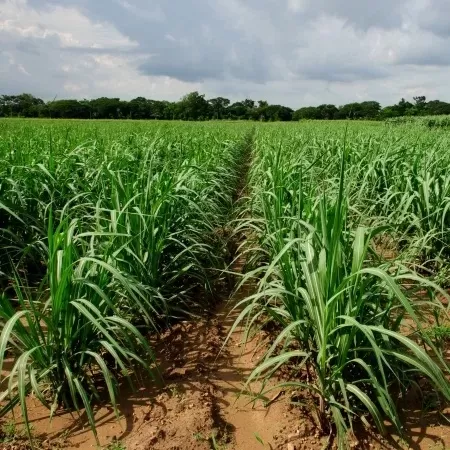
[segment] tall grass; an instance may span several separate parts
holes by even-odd
[[[384,432],[386,419],[403,432],[396,401],[419,376],[427,379],[444,398],[450,398],[444,355],[423,329],[423,306],[442,323],[449,319],[436,294],[447,296],[432,279],[448,270],[450,182],[446,172],[449,162],[445,127],[428,130],[418,123],[394,127],[354,122],[346,132],[343,123],[265,124],[257,127],[255,137],[249,124],[183,124],[119,122],[16,121],[2,120],[0,126],[0,275],[1,298],[0,371],[7,356],[14,359],[0,416],[19,407],[27,422],[26,396],[31,392],[54,413],[58,408],[84,410],[95,434],[94,403],[107,397],[117,411],[119,389],[138,369],[159,376],[146,334],[156,333],[179,317],[191,316],[212,305],[230,257],[226,237],[238,186],[242,187],[241,166],[252,148],[248,198],[244,199],[235,231],[247,235],[248,243],[240,248],[247,257],[247,272],[242,282],[255,282],[257,291],[242,302],[239,318],[249,328],[268,320],[276,322],[279,332],[266,355],[247,381],[263,380],[263,391],[269,389],[266,383],[282,364],[296,368],[296,376],[283,384],[309,390],[319,426],[326,433],[335,434],[342,449],[358,421]],[[393,254],[387,262],[378,248],[394,242]],[[401,323],[407,316],[413,331],[405,333]],[[414,269],[431,276],[422,279]]]
[[[98,378],[104,380],[109,398],[118,417],[117,392],[121,379],[125,378],[132,384],[131,374],[136,363],[140,365],[152,375],[155,369],[153,355],[146,340],[136,328],[122,317],[116,305],[120,300],[117,292],[121,292],[145,315],[149,314],[140,300],[145,294],[129,278],[103,259],[99,259],[89,249],[89,233],[79,233],[76,221],[64,220],[53,229],[53,222],[50,216],[47,245],[48,249],[47,273],[36,296],[17,276],[14,283],[15,298],[10,299],[3,295],[0,301],[0,316],[3,328],[0,338],[0,368],[2,368],[7,349],[16,356],[12,370],[7,377],[8,387],[0,400],[9,400],[0,411],[1,417],[19,403],[29,435],[26,397],[31,391],[51,412],[51,416],[61,406],[78,411],[84,407],[90,425],[97,439],[92,400],[101,398],[98,389]]]
[[[27,395],[32,392],[53,414],[60,408],[85,412],[92,430],[96,435],[93,402],[108,398],[117,413],[117,391],[126,379],[131,385],[137,365],[155,377],[158,371],[146,335],[158,332],[176,318],[196,313],[209,305],[227,258],[223,229],[227,222],[236,186],[240,158],[249,128],[238,126],[228,129],[220,127],[112,124],[24,122],[22,130],[15,129],[17,122],[2,123],[0,206],[0,246],[3,251],[0,266],[4,279],[4,293],[1,299],[0,372],[7,354],[14,358],[14,366],[8,377],[8,389],[0,399],[6,403],[0,411],[0,417],[18,405],[27,424]]]
[[[372,168],[367,163],[367,154],[362,157],[355,144],[344,140],[342,132],[340,139],[320,140],[314,135],[304,135],[293,145],[274,144],[274,137],[261,134],[250,178],[252,195],[237,230],[248,229],[253,241],[248,251],[253,267],[245,275],[242,283],[256,282],[256,292],[238,305],[242,310],[234,326],[243,321],[250,327],[269,320],[277,324],[280,331],[265,357],[249,377],[248,384],[257,379],[263,380],[262,394],[280,386],[299,387],[311,393],[318,423],[324,434],[335,432],[340,448],[347,448],[355,421],[373,425],[382,433],[386,433],[385,421],[392,423],[401,435],[403,430],[397,409],[396,398],[407,390],[410,383],[419,377],[427,378],[438,392],[450,400],[450,385],[444,374],[447,368],[440,350],[425,336],[425,350],[415,334],[407,336],[401,330],[402,319],[407,316],[414,325],[416,334],[422,334],[421,308],[425,300],[408,292],[404,286],[422,287],[446,295],[432,281],[423,279],[403,266],[385,262],[376,254],[372,246],[375,237],[386,232],[391,226],[379,216],[367,216],[368,211],[376,212],[361,201],[365,188],[360,182]],[[296,368],[298,377],[271,388],[264,387],[276,371],[286,363]],[[446,311],[432,294],[426,302],[429,309],[446,317]],[[372,187],[385,196],[385,188],[376,184]],[[370,139],[363,139],[366,151],[373,145]],[[374,182],[389,182],[390,171],[385,177]],[[429,226],[420,218],[421,227]]]

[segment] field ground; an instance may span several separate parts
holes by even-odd
[[[268,405],[263,401],[252,402],[251,398],[240,394],[248,376],[268,345],[269,333],[256,336],[244,345],[243,327],[237,328],[224,348],[222,347],[238,313],[231,311],[233,303],[244,297],[245,291],[239,293],[235,298],[227,299],[199,321],[182,321],[155,341],[166,385],[157,387],[144,381],[138,392],[125,391],[121,394],[120,403],[121,419],[117,421],[110,407],[99,407],[95,414],[101,443],[106,447],[116,439],[124,443],[126,450],[172,450],[176,449],[197,450],[224,449],[234,450],[286,449],[289,442],[298,450],[322,450],[328,441],[327,436],[321,436],[313,420],[305,410],[291,404],[292,395],[279,390],[274,391],[274,402]],[[405,449],[437,450],[450,448],[450,427],[432,405],[429,411],[422,410],[422,400],[412,397],[403,407],[403,414],[410,442],[402,442],[394,432],[389,440],[363,430],[356,449],[379,450]],[[41,443],[38,447],[70,450],[96,448],[95,440],[88,426],[70,413],[58,413],[49,426],[48,410],[35,399],[29,399],[29,412],[34,435],[40,437]],[[217,437],[217,447],[212,446],[212,435]],[[23,428],[23,421],[15,419],[19,429]],[[22,448],[5,446],[5,450]],[[27,438],[21,440],[26,449]]]
[[[444,127],[431,129],[419,122],[392,124],[357,122],[278,124],[96,121],[1,120],[0,125],[0,283],[0,322],[1,416],[0,450],[29,449],[27,423],[37,448],[107,448],[111,450],[228,449],[316,449],[331,448],[436,450],[450,448],[449,318],[450,192],[450,134]],[[126,382],[137,382],[136,392]]]

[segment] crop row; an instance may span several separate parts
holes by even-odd
[[[139,366],[153,377],[158,376],[153,354],[145,335],[159,330],[175,318],[191,314],[210,301],[216,283],[228,257],[224,230],[233,200],[249,127],[139,125],[104,123],[92,127],[84,123],[48,125],[22,121],[20,130],[15,122],[8,122],[0,127],[0,270],[3,277],[4,293],[0,300],[0,372],[7,356],[13,358],[13,367],[7,378],[8,386],[0,401],[4,400],[0,417],[19,403],[27,423],[27,393],[32,392],[53,414],[61,406],[79,411],[84,407],[94,434],[95,426],[91,401],[99,396],[99,386],[106,386],[112,404],[116,410],[118,387],[125,377],[131,384],[134,367]]]
[[[276,127],[260,129],[256,137],[249,181],[250,193],[236,228],[252,238],[246,250],[248,267],[242,283],[254,283],[256,292],[238,305],[242,310],[235,325],[242,321],[249,327],[263,327],[268,322],[276,322],[274,343],[249,378],[248,383],[260,378],[263,388],[280,367],[287,365],[294,376],[268,389],[291,388],[309,392],[319,427],[325,435],[337,435],[339,448],[347,448],[356,422],[372,425],[385,434],[387,423],[391,424],[400,436],[404,432],[397,403],[419,379],[427,379],[443,398],[450,400],[450,385],[446,376],[449,370],[440,341],[431,340],[424,308],[435,327],[448,322],[447,310],[437,298],[449,297],[436,283],[443,268],[448,267],[450,188],[448,168],[447,135],[438,133],[423,135],[419,128],[389,130],[356,124],[351,127],[322,125],[296,127]],[[410,325],[406,331],[403,319],[407,317]]]
[[[441,300],[448,297],[445,290],[449,268],[450,185],[448,139],[445,129],[426,130],[419,123],[390,127],[369,123],[322,123],[254,125],[242,124],[178,124],[3,121],[0,127],[0,280],[4,293],[0,301],[0,371],[7,357],[13,361],[0,417],[19,404],[26,420],[26,395],[31,392],[54,413],[60,407],[85,411],[95,434],[95,425],[91,403],[105,386],[115,410],[118,386],[139,367],[155,378],[160,377],[146,334],[157,332],[175,320],[210,306],[231,257],[227,240],[232,223],[236,234],[248,237],[240,246],[247,261],[242,283],[253,283],[255,292],[236,306],[240,311],[238,320],[259,328],[269,321],[276,323],[273,343],[248,380],[269,379],[285,364],[293,375],[280,385],[307,391],[323,434],[336,435],[339,446],[345,448],[357,422],[376,426],[383,434],[388,423],[404,433],[398,403],[418,380],[427,379],[443,398],[450,399],[444,344],[438,331],[448,326],[448,313]],[[241,178],[250,149],[252,156],[246,192],[236,220],[236,190],[246,181]]]

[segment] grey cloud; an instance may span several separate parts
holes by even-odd
[[[32,40],[28,39],[29,40],[23,39],[19,41],[18,41],[15,47],[18,51],[34,55],[40,55],[40,51],[39,46],[35,44]]]
[[[324,0],[322,4],[323,11],[332,13],[345,19],[350,23],[362,28],[367,29],[373,26],[383,28],[394,28],[399,27],[402,23],[402,13],[407,3],[407,0],[399,0],[395,1],[389,0],[336,0],[328,1]]]
[[[274,76],[272,68],[268,66],[264,48],[256,42],[252,45],[242,43],[238,46],[231,43],[223,43],[215,39],[209,43],[202,43],[201,39],[191,36],[189,43],[172,42],[166,43],[163,48],[156,48],[157,53],[149,58],[139,69],[145,74],[168,76],[184,81],[196,82],[211,79],[220,79],[231,78],[249,80],[259,83],[266,81]]]
[[[298,14],[308,16],[312,18],[322,15],[331,15],[342,18],[350,25],[366,30],[371,27],[388,28],[386,29],[395,28],[401,26],[405,9],[407,6],[408,0],[340,0],[299,0],[299,5]],[[290,3],[295,5],[295,0]]]
[[[444,46],[434,49],[429,48],[420,50],[414,49],[414,50],[403,55],[398,59],[398,64],[408,65],[413,66],[417,65],[428,66],[450,66],[450,53],[447,52],[449,42]],[[438,51],[441,50],[442,52]]]
[[[202,0],[175,0],[170,2],[154,0],[149,9],[145,1],[129,1],[133,6],[133,11],[128,7],[123,7],[119,0],[114,2],[99,0],[93,2],[86,0],[62,0],[63,4],[79,8],[93,20],[110,22],[122,33],[139,43],[138,52],[149,55],[149,59],[138,67],[142,73],[155,76],[168,76],[184,81],[193,82],[232,78],[262,83],[281,77],[286,78],[283,67],[292,66],[291,62],[296,48],[309,45],[309,50],[314,57],[314,49],[310,45],[308,33],[308,14],[304,16],[292,13],[286,6],[271,0],[264,0],[244,2],[237,0],[219,0],[213,3]],[[364,59],[354,77],[350,72],[351,68],[347,67],[340,76],[339,64],[334,67],[329,77],[324,69],[313,76],[314,69],[304,74],[296,70],[292,71],[295,76],[316,77],[323,73],[323,79],[351,80],[363,72]],[[136,14],[141,9],[158,10],[165,20],[156,20],[150,24],[147,19]],[[31,0],[35,7],[48,7],[49,3],[42,0]],[[340,5],[332,5],[331,13]],[[322,1],[322,8],[325,12],[326,2]],[[54,0],[55,4],[61,4],[61,0]]]
[[[99,57],[114,56],[129,59],[137,77],[167,77],[187,83],[197,83],[219,95],[242,93],[251,96],[252,91],[264,98],[263,92],[275,89],[266,96],[289,99],[289,89],[308,92],[308,86],[314,87],[311,101],[322,96],[324,101],[340,92],[354,100],[352,86],[357,86],[363,98],[369,92],[381,95],[397,95],[397,73],[407,78],[404,66],[420,71],[420,66],[440,66],[443,74],[450,62],[446,36],[450,36],[446,21],[450,14],[450,0],[239,0],[116,0],[28,0],[29,7],[45,13],[56,7],[74,7],[96,24],[110,24],[124,36],[135,42],[136,46],[114,48],[106,43],[103,48],[63,45],[56,35],[44,39],[20,38],[0,34],[3,49],[16,56],[18,61],[0,74],[0,84],[34,86],[38,89],[64,91],[65,82],[84,85],[94,94],[92,77]],[[81,67],[66,72],[60,67],[78,60],[93,67],[88,70]],[[33,73],[32,80],[20,69],[20,64]],[[117,73],[112,66],[108,73],[112,81]],[[324,89],[335,82],[336,90]],[[376,89],[382,82],[388,87]],[[395,79],[395,89],[388,83]],[[363,86],[372,86],[370,91]]]
[[[358,65],[341,66],[337,65],[334,66],[330,65],[314,65],[301,70],[305,78],[318,81],[323,80],[331,82],[342,82],[346,83],[363,80],[374,80],[388,77],[390,72],[384,68],[370,67],[365,67]]]
[[[303,7],[299,10],[289,9],[287,2],[268,0],[229,1],[219,0],[213,3],[202,0],[174,0],[170,2],[155,0],[150,5],[144,0],[128,0],[127,4],[134,8],[124,7],[119,0],[112,2],[104,0],[62,0],[64,5],[76,6],[94,20],[110,22],[120,31],[139,43],[138,51],[152,56],[138,67],[142,73],[155,76],[168,76],[184,81],[197,81],[232,78],[262,83],[284,75],[274,64],[274,60],[284,60],[286,66],[290,67],[294,76],[329,81],[351,82],[356,79],[371,79],[385,76],[385,70],[370,65],[366,55],[360,55],[344,67],[338,60],[303,69],[301,64],[292,63],[296,48],[306,47],[308,59],[315,60],[314,42],[311,38],[311,22],[324,16],[339,17],[349,25],[365,30],[373,26],[388,28],[401,25],[403,8],[406,0],[398,0],[393,6],[391,0],[314,0],[302,0]],[[353,42],[339,42],[343,45],[344,61],[351,56]],[[33,5],[42,7],[49,4],[43,0],[33,0]],[[153,22],[149,24],[148,16],[153,11],[158,11]],[[210,31],[211,36],[205,36],[205,25]],[[140,17],[139,10],[148,12]],[[51,0],[56,4],[61,4],[61,0]],[[324,45],[333,46],[332,40]],[[173,38],[168,41],[167,35]]]
[[[210,78],[216,79],[221,78],[223,73],[222,68],[207,60],[199,61],[184,59],[185,60],[168,61],[162,60],[160,56],[159,55],[149,58],[149,61],[144,63],[139,66],[140,72],[151,74],[155,76],[167,76],[188,82],[203,81]]]
[[[431,33],[427,32],[417,35],[412,35],[406,45],[399,44],[399,48],[396,49],[397,56],[395,62],[397,64],[428,66],[450,66],[450,35],[447,37],[443,36],[441,37]]]
[[[419,26],[428,31],[437,35],[446,37],[450,36],[450,2],[447,0],[429,0],[429,4],[421,12],[418,21]]]
[[[7,93],[12,94],[22,92],[38,93],[46,97],[51,97],[63,90],[63,85],[68,75],[61,70],[61,55],[58,49],[59,43],[56,36],[48,36],[44,39],[24,38],[19,38],[15,39],[3,32],[0,32],[0,40],[3,45],[0,54],[0,85],[2,88],[2,93]]]
[[[59,0],[52,3],[77,7],[95,21],[106,21],[111,23],[121,32],[139,43],[139,48],[134,51],[149,55],[149,60],[140,66],[141,73],[158,76],[169,76],[185,81],[199,81],[211,78],[224,78],[228,69],[234,75],[243,76],[252,74],[242,68],[249,56],[238,49],[238,60],[234,68],[229,65],[231,57],[230,49],[233,44],[240,44],[241,36],[236,33],[232,24],[226,23],[206,1],[194,0],[188,3],[183,0],[176,0],[169,3],[162,0],[155,0],[150,7],[146,1],[113,2],[102,0],[93,2],[85,0]],[[34,7],[48,8],[49,3],[41,0],[32,0]],[[153,21],[149,19],[149,10],[160,11]],[[205,35],[205,26],[211,30],[211,37]],[[255,71],[257,79],[265,76]],[[148,14],[139,14],[140,9]]]

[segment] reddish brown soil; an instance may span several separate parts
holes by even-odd
[[[99,408],[96,413],[100,443],[104,447],[116,439],[122,441],[128,450],[159,450],[230,449],[249,450],[266,448],[285,449],[288,442],[295,443],[297,449],[308,448],[322,448],[323,440],[315,436],[314,427],[309,419],[301,416],[298,410],[293,409],[285,395],[281,395],[266,408],[262,401],[253,402],[249,396],[240,394],[247,378],[265,349],[257,337],[242,346],[243,330],[238,327],[222,349],[237,313],[230,312],[231,306],[245,294],[241,292],[238,296],[209,317],[182,322],[173,327],[155,343],[166,385],[158,387],[153,383],[146,382],[137,393],[123,391],[120,401],[121,419],[117,422],[111,409],[107,407]],[[47,411],[36,399],[29,398],[29,417],[33,427],[33,434],[40,439],[43,449],[51,442],[59,446],[63,440],[67,450],[96,448],[95,440],[87,424],[67,413],[57,414],[50,425]],[[16,411],[15,421],[19,429],[23,426],[20,412]],[[9,450],[22,447],[5,447]]]
[[[309,438],[311,427],[309,423],[302,425],[298,416],[290,408],[285,397],[265,408],[261,402],[252,403],[248,396],[238,396],[246,379],[260,354],[257,348],[257,338],[244,347],[240,344],[241,330],[237,330],[217,359],[225,337],[234,319],[234,314],[228,316],[224,310],[206,322],[180,324],[164,337],[165,355],[168,361],[174,362],[166,369],[167,391],[158,398],[160,403],[149,409],[149,415],[140,420],[136,429],[126,442],[128,450],[213,449],[213,436],[217,448],[257,450],[262,448],[261,440],[268,448],[285,448],[286,435],[304,432]]]
[[[254,403],[249,396],[240,394],[247,378],[266,348],[262,333],[243,346],[243,328],[236,329],[222,349],[225,340],[237,315],[236,311],[230,311],[233,304],[249,292],[242,292],[210,316],[179,323],[154,342],[166,385],[159,386],[147,380],[135,394],[124,389],[120,401],[121,419],[117,422],[111,409],[107,407],[98,408],[96,415],[100,443],[104,447],[116,439],[122,441],[128,450],[207,450],[216,448],[221,450],[298,449],[322,450],[328,439],[319,436],[312,420],[301,410],[290,405],[288,394],[277,396],[279,389],[272,393],[278,398],[266,408],[261,400]],[[403,400],[403,416],[410,442],[402,443],[393,435],[386,442],[364,431],[358,434],[359,440],[352,448],[361,449],[389,449],[396,448],[420,450],[450,449],[450,426],[437,411],[436,398],[430,393],[425,404],[414,391]],[[34,436],[38,437],[38,449],[64,448],[68,450],[96,448],[95,440],[86,423],[66,413],[58,414],[49,424],[48,411],[35,399],[29,398],[29,412]],[[0,450],[24,450],[29,448],[25,440],[0,445]],[[22,426],[20,412],[16,411],[15,421],[19,430]],[[259,387],[252,385],[254,391]]]
[[[135,394],[124,391],[120,403],[121,419],[117,423],[110,408],[104,407],[97,410],[98,431],[101,444],[105,446],[117,439],[123,442],[128,450],[207,450],[216,448],[221,450],[298,449],[322,450],[328,439],[319,436],[311,419],[299,409],[290,406],[288,394],[283,394],[267,407],[260,401],[253,403],[248,395],[239,395],[248,376],[265,349],[262,334],[242,346],[243,329],[237,328],[222,350],[223,344],[237,313],[230,312],[232,302],[207,318],[178,323],[155,343],[166,385],[158,387],[153,383],[146,383]],[[424,405],[413,391],[405,401],[404,419],[410,442],[401,444],[393,435],[389,443],[363,431],[353,449],[395,449],[434,450],[450,448],[450,428],[436,411],[433,397]],[[48,411],[35,400],[29,399],[29,411],[34,435],[40,438],[39,448],[87,449],[96,447],[95,441],[88,427],[69,414],[58,414],[50,425],[48,419]],[[18,443],[0,445],[1,450],[25,450],[28,446]],[[21,427],[20,413],[16,415],[16,424]]]
[[[176,324],[153,344],[156,349],[165,384],[160,386],[146,379],[136,393],[122,390],[120,400],[120,420],[116,422],[112,409],[105,406],[97,409],[96,418],[100,443],[105,447],[116,439],[122,442],[128,450],[258,450],[263,449],[304,450],[320,450],[325,448],[328,437],[319,435],[314,424],[305,411],[291,405],[289,394],[274,390],[272,395],[277,398],[266,407],[262,401],[253,402],[247,394],[239,396],[249,375],[267,347],[264,341],[267,336],[261,333],[243,346],[243,328],[236,328],[224,347],[225,341],[237,316],[231,307],[248,293],[248,287],[207,317],[197,318]],[[437,399],[430,393],[425,403],[418,397],[417,392],[411,392],[407,398],[400,400],[400,409],[406,425],[405,430],[410,439],[407,443],[400,442],[394,435],[382,440],[363,429],[351,447],[364,450],[387,449],[438,450],[450,448],[450,426],[438,412]],[[58,413],[50,424],[47,411],[36,399],[30,398],[28,404],[30,418],[39,449],[95,449],[96,443],[84,417],[79,419],[67,413]],[[29,450],[26,438],[12,443],[0,443],[0,450]],[[23,426],[20,413],[17,409],[15,421],[19,430]],[[253,384],[253,392],[259,388]]]
[[[100,442],[105,447],[116,439],[124,443],[128,450],[216,450],[302,449],[319,450],[326,446],[327,438],[319,435],[312,420],[301,409],[291,407],[289,393],[278,395],[279,389],[272,392],[277,399],[267,407],[260,401],[253,402],[248,395],[240,395],[246,380],[267,347],[263,340],[268,336],[262,333],[243,346],[243,328],[237,328],[223,347],[226,338],[238,314],[231,307],[249,291],[240,293],[208,317],[194,319],[176,324],[153,344],[157,352],[165,384],[160,386],[146,380],[135,394],[123,389],[120,400],[121,419],[117,422],[111,408],[102,407],[97,410],[96,417]],[[382,440],[364,430],[357,436],[353,449],[394,449],[433,450],[450,449],[450,426],[438,412],[437,398],[429,391],[425,402],[419,397],[418,392],[411,392],[399,405],[410,441],[402,443],[393,435],[386,440]],[[95,440],[86,422],[66,413],[60,413],[49,423],[48,412],[36,399],[30,398],[28,404],[30,418],[39,449],[53,449],[64,448],[68,450],[96,448]],[[21,450],[30,449],[25,438],[16,442],[0,444],[0,450]],[[20,413],[17,409],[15,420],[18,430],[23,426]],[[254,392],[259,386],[252,385]]]

